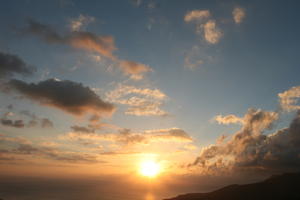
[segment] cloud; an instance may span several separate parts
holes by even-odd
[[[203,56],[204,52],[200,52],[200,50],[199,46],[195,45],[196,46],[193,46],[191,50],[187,51],[184,60],[184,67],[191,70],[194,70],[202,65],[204,62]]]
[[[71,126],[71,129],[75,132],[88,133],[92,133],[96,130],[86,127],[81,126],[73,125],[75,126]]]
[[[249,109],[244,118],[244,123],[242,128],[231,136],[226,142],[222,141],[222,142],[205,147],[201,150],[200,154],[191,166],[197,166],[202,173],[215,173],[232,172],[245,171],[249,172],[253,171],[260,172],[266,172],[271,173],[294,170],[298,170],[300,166],[300,161],[299,157],[300,153],[300,139],[299,135],[300,127],[300,113],[297,114],[294,120],[290,123],[289,127],[278,130],[271,134],[265,135],[264,132],[271,127],[274,122],[278,119],[279,115],[275,112]]]
[[[201,34],[203,34],[204,39],[209,43],[214,44],[218,43],[222,36],[223,35],[220,29],[217,27],[216,22],[216,21],[212,19],[210,19],[210,12],[207,10],[195,10],[187,13],[184,18],[185,22],[189,22],[194,21],[196,22],[196,33]]]
[[[65,34],[64,35],[60,34],[50,26],[42,24],[33,20],[28,20],[28,25],[25,29],[25,33],[29,33],[36,36],[40,37],[44,41],[50,44],[59,44],[72,46],[72,47],[85,50],[91,52],[95,52],[111,60],[116,63],[122,72],[126,75],[130,75],[132,79],[138,80],[143,78],[143,74],[152,70],[149,66],[137,62],[126,60],[121,60],[112,53],[117,49],[114,42],[114,38],[111,36],[97,35],[93,33],[87,31],[83,31],[79,30],[84,24],[87,20],[90,21],[92,20],[86,16],[82,16],[75,20],[73,24],[73,28],[75,30]]]
[[[80,14],[79,17],[74,19],[70,20],[70,26],[69,24],[71,31],[79,31],[83,29],[89,24],[95,21],[95,18],[87,15],[84,15]]]
[[[34,145],[28,140],[24,138],[7,137],[3,135],[0,135],[0,142],[6,145],[5,149],[0,149],[1,154],[0,156],[6,158],[16,158],[21,156],[24,160],[24,155],[43,158],[72,163],[95,163],[104,162],[99,160],[97,154],[78,152],[63,151],[54,147],[53,145],[44,145],[42,146]],[[13,144],[13,147],[7,146],[7,144]]]
[[[236,7],[232,12],[233,18],[236,24],[240,24],[244,19],[246,16],[246,14],[245,9],[244,9],[240,7]]]
[[[151,68],[149,66],[139,63],[133,61],[123,60],[124,61],[120,61],[120,66],[122,71],[126,74],[131,75],[131,78],[135,80],[139,80],[143,78],[143,73],[151,71]]]
[[[222,37],[222,33],[219,28],[216,27],[216,21],[214,20],[210,20],[203,25],[204,33],[204,37],[208,43],[214,44],[218,43],[221,37]]]
[[[184,130],[176,128],[171,128],[169,129],[147,130],[143,132],[139,132],[135,133],[128,129],[123,129],[118,132],[120,133],[112,133],[102,134],[82,132],[72,132],[67,134],[60,137],[61,139],[75,141],[86,142],[101,143],[99,142],[107,141],[115,143],[119,143],[124,145],[128,145],[147,144],[157,142],[177,142],[182,143],[180,142],[187,143],[194,141]]]
[[[54,107],[62,110],[74,115],[83,115],[87,113],[91,113],[100,115],[107,114],[112,114],[116,108],[112,104],[104,101],[88,87],[84,86],[80,83],[75,82],[66,80],[62,81],[55,79],[47,79],[49,80],[42,81],[38,83],[28,83],[18,80],[11,80],[9,83],[10,89],[16,91],[20,93],[29,99],[36,101],[43,105],[48,106]]]
[[[23,128],[25,125],[23,121],[24,120],[16,120],[4,119],[0,119],[1,125],[6,126],[8,126],[16,128]]]
[[[40,23],[33,20],[28,20],[28,27],[24,30],[27,32],[40,37],[40,38],[48,43],[59,44],[63,44],[72,46],[76,48],[87,50],[92,52],[96,52],[102,55],[111,59],[116,59],[113,55],[113,51],[116,50],[113,37],[111,36],[106,36],[96,35],[90,32],[84,31],[78,31],[70,32],[69,34],[61,35],[49,26]]]
[[[197,21],[209,18],[210,16],[210,11],[208,10],[194,10],[187,12],[184,18],[185,23],[186,22]]]
[[[54,126],[52,121],[46,118],[42,118],[44,119],[41,119],[41,127],[44,128],[52,128]]]
[[[300,109],[300,106],[295,104],[297,103],[299,98],[300,98],[300,86],[295,86],[297,87],[293,87],[288,90],[278,94],[280,104],[282,109],[287,111],[298,110]]]
[[[133,86],[125,85],[120,85],[115,89],[106,93],[106,97],[109,101],[120,104],[130,106],[124,113],[130,115],[143,116],[165,116],[169,114],[161,108],[163,101],[168,97],[163,92],[158,89],[138,88]]]
[[[23,60],[16,55],[0,52],[0,78],[9,77],[10,77],[15,74],[25,75],[29,75],[33,73],[33,69],[26,64]]]
[[[241,118],[236,116],[231,114],[232,115],[221,116],[223,115],[218,115],[214,117],[214,120],[218,122],[220,124],[241,124],[245,121]]]

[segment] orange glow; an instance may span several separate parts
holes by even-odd
[[[156,162],[152,160],[145,160],[140,163],[139,170],[140,174],[144,176],[149,178],[153,178],[157,176],[160,172],[160,165]]]

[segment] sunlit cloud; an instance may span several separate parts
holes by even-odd
[[[134,61],[124,60],[120,60],[115,54],[114,56],[114,51],[117,50],[113,37],[109,35],[97,35],[91,32],[79,30],[83,25],[84,21],[91,21],[91,19],[86,17],[81,16],[81,21],[74,21],[73,28],[79,29],[68,33],[62,34],[59,33],[50,26],[43,24],[33,20],[28,20],[28,26],[24,30],[25,33],[29,33],[36,36],[40,37],[44,41],[51,44],[59,44],[72,46],[72,47],[85,50],[93,53],[97,53],[109,59],[117,64],[122,72],[126,75],[130,75],[131,78],[135,80],[139,80],[143,78],[143,74],[153,70],[148,66]],[[93,59],[99,60],[101,57],[94,57]]]
[[[216,25],[216,21],[214,20],[210,20],[204,24],[203,27],[204,33],[204,37],[208,43],[214,44],[218,43],[222,36],[223,35],[221,31]]]
[[[245,9],[240,7],[236,7],[232,12],[233,18],[236,24],[240,24],[244,19],[246,17],[246,13]]]
[[[165,116],[169,113],[161,109],[163,102],[168,96],[158,89],[142,88],[138,88],[133,86],[125,85],[120,85],[112,91],[106,93],[106,97],[108,101],[120,104],[130,106],[125,112],[125,114],[140,116]]]
[[[114,39],[112,36],[108,36],[96,35],[90,32],[84,31],[79,31],[71,32],[65,35],[61,35],[57,32],[51,26],[45,25],[33,20],[29,20],[28,25],[24,31],[37,36],[48,43],[59,44],[67,44],[72,46],[78,48],[98,53],[109,58],[114,59],[113,52],[116,48],[114,43]]]
[[[117,143],[125,145],[130,145],[147,144],[159,142],[168,142],[189,143],[193,141],[193,140],[184,130],[176,128],[171,128],[169,129],[147,130],[140,132],[133,132],[129,129],[122,129],[117,133],[112,133],[100,134],[96,133],[78,132],[71,132],[64,135],[60,136],[60,139],[64,140],[79,141],[84,141],[88,142],[90,141],[94,143],[98,142],[99,144],[104,141],[108,141],[110,142]]]
[[[220,124],[241,124],[245,121],[241,118],[236,116],[231,114],[232,115],[221,116],[223,115],[218,115],[214,117],[214,120],[218,122]]]
[[[242,128],[231,136],[225,141],[223,135],[221,141],[219,141],[215,144],[202,148],[199,156],[192,165],[198,166],[201,173],[221,173],[225,171],[229,172],[235,170],[237,171],[242,170],[253,170],[258,171],[288,169],[288,168],[298,166],[300,163],[296,164],[298,162],[296,158],[300,151],[299,147],[295,147],[292,151],[295,151],[295,154],[290,154],[290,148],[287,147],[298,140],[294,138],[299,126],[299,116],[292,122],[289,128],[285,128],[277,131],[273,134],[267,135],[262,134],[267,130],[272,127],[272,124],[278,120],[279,114],[275,112],[251,109],[250,108],[243,118],[244,122]],[[285,163],[286,156],[294,156],[295,163]]]
[[[212,19],[211,18],[210,12],[207,10],[195,10],[187,13],[184,18],[185,22],[189,23],[187,22],[195,21],[196,25],[196,33],[199,34],[203,35],[204,39],[209,43],[211,44],[215,44],[218,43],[222,36],[223,35],[221,30],[217,27],[216,22],[216,20]]]
[[[184,17],[184,21],[187,22],[197,21],[209,18],[210,16],[211,15],[209,10],[193,10],[188,12],[187,12],[185,16]]]
[[[287,111],[298,110],[300,109],[300,105],[297,105],[298,100],[300,97],[300,86],[295,86],[297,87],[293,87],[288,90],[278,94],[279,98],[279,103],[280,101],[281,108]]]
[[[58,161],[72,163],[97,163],[104,162],[98,159],[99,155],[85,152],[68,151],[62,150],[57,148],[57,146],[50,143],[46,144],[45,142],[40,145],[33,144],[30,140],[24,138],[18,137],[8,137],[0,134],[0,142],[6,146],[5,150],[0,149],[0,162],[6,159],[10,158],[10,160],[21,161],[19,162],[29,161],[35,157],[43,158]]]
[[[120,61],[120,66],[122,71],[126,74],[130,75],[131,79],[138,80],[143,79],[143,73],[151,71],[151,68],[149,66],[139,63],[133,61],[123,60],[124,61]]]

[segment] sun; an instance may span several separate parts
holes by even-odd
[[[160,165],[156,162],[152,160],[145,160],[147,161],[143,161],[140,163],[139,170],[140,174],[144,176],[149,178],[153,178],[157,176],[159,174],[160,170]]]

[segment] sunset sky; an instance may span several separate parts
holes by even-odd
[[[150,161],[159,166],[157,181],[162,177],[190,176],[188,177],[209,176],[222,177],[226,175],[262,175],[297,170],[300,166],[300,117],[297,113],[300,107],[297,101],[300,96],[299,59],[300,45],[299,2],[291,0],[286,1],[190,0],[110,0],[94,1],[60,0],[49,1],[27,0],[21,1],[1,0],[0,20],[0,175],[29,176],[110,176],[114,177],[125,176],[137,182],[150,177],[143,177],[139,172],[141,163]]]

